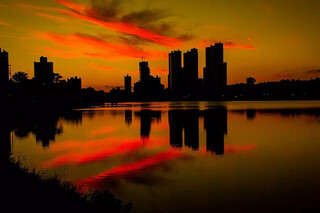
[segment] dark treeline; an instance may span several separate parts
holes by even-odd
[[[247,83],[231,85],[226,87],[225,96],[226,100],[320,100],[320,80],[319,78],[308,80],[283,80],[276,82],[264,82],[256,84],[254,78],[251,77],[247,79]]]
[[[185,100],[208,101],[212,100],[225,101],[243,101],[266,100],[320,100],[320,78],[305,80],[285,79],[280,81],[255,83],[255,78],[249,77],[246,83],[242,83],[233,85],[226,85],[219,95],[208,96],[201,86],[197,93],[181,95],[174,94],[167,89],[166,89],[159,93],[153,95],[143,96],[139,94],[126,92],[125,90],[117,89],[112,90],[107,96],[109,101],[121,102],[128,101],[181,101]]]
[[[8,101],[10,108],[14,109],[24,107],[36,107],[40,108],[45,107],[55,109],[65,109],[85,107],[93,105],[103,104],[106,100],[106,93],[102,91],[98,91],[92,88],[81,89],[81,79],[75,78],[64,80],[61,75],[57,74],[55,78],[49,83],[44,83],[35,78],[29,79],[27,73],[19,72],[15,73],[9,81],[9,92]]]

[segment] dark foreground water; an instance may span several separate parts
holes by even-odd
[[[133,203],[133,212],[310,212],[320,210],[320,101],[300,101],[298,102],[192,102],[136,103],[123,104],[118,107],[109,107],[75,111],[62,115],[50,115],[27,116],[16,123],[17,127],[11,134],[11,147],[13,159],[20,160],[25,167],[32,168],[45,173],[57,175],[64,180],[70,181],[84,189],[107,189],[122,199]]]

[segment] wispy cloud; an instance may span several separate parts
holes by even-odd
[[[128,45],[119,39],[120,40],[113,40],[110,42],[102,38],[85,34],[67,34],[67,35],[52,33],[38,32],[35,38],[47,40],[62,46],[69,49],[63,52],[63,50],[51,48],[52,53],[57,53],[57,57],[62,57],[62,56],[70,58],[73,57],[91,57],[107,59],[126,57],[133,58],[140,58],[142,55],[150,59],[165,59],[167,54],[165,51],[155,50],[151,50],[145,51],[141,49],[134,46]],[[88,51],[92,49],[92,52]]]
[[[105,28],[105,29],[128,35],[130,35],[145,41],[155,43],[164,46],[175,46],[191,36],[174,34],[173,30],[175,26],[162,20],[172,15],[167,10],[146,10],[130,12],[125,12],[121,10],[121,5],[125,1],[107,0],[92,0],[92,7],[81,5],[65,0],[53,0],[56,2],[69,8],[69,12],[64,14],[74,18],[81,19]]]
[[[251,50],[258,49],[255,46],[243,44],[239,44],[235,42],[231,41],[226,41],[210,40],[201,40],[201,42],[200,47],[203,48],[210,45],[218,42],[222,42],[223,43],[225,48],[232,48],[249,49],[253,49]]]
[[[156,67],[152,69],[153,72],[157,74],[168,74],[168,69],[167,69],[160,67]]]
[[[305,73],[310,74],[320,74],[320,69],[313,69],[315,70],[311,70],[305,71]]]
[[[113,67],[107,66],[98,65],[91,63],[90,62],[87,66],[90,68],[98,70],[107,71],[114,71],[118,69]]]
[[[1,21],[0,19],[0,25],[6,26],[10,26],[11,25],[7,22],[5,21]]]

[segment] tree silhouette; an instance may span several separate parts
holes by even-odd
[[[256,81],[256,79],[252,77],[250,77],[246,79],[247,86],[248,85],[254,85]]]
[[[15,83],[20,84],[24,84],[27,80],[28,82],[28,74],[24,72],[19,71],[19,72],[14,73],[12,77],[12,79]]]
[[[54,73],[54,80],[53,78],[54,83],[60,83],[61,79],[63,79],[63,77],[58,73]]]

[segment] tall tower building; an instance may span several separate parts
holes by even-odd
[[[206,48],[206,66],[204,69],[204,87],[206,91],[207,94],[211,96],[218,96],[222,94],[227,84],[227,63],[224,62],[223,54],[224,54],[223,48],[223,44],[221,43],[216,43],[214,46],[210,45],[212,46]]]
[[[36,79],[43,84],[48,84],[52,83],[54,78],[53,67],[53,62],[48,62],[47,58],[42,56],[40,58],[40,62],[34,62],[34,73],[35,79]]]
[[[0,48],[0,89],[1,99],[6,97],[8,93],[8,89],[9,73],[9,65],[8,52],[4,51],[3,52]]]
[[[132,77],[128,75],[124,77],[125,92],[130,93],[131,93],[132,89],[131,78]]]
[[[150,75],[150,69],[147,61],[143,61],[139,63],[139,70],[140,78],[140,82],[143,82],[149,79]]]
[[[198,50],[194,48],[184,54],[184,59],[183,78],[183,82],[184,92],[189,93],[195,93],[197,89],[198,85]]]
[[[182,58],[181,51],[171,51],[173,52],[169,53],[169,71],[168,82],[169,90],[174,93],[178,93],[181,88],[182,84]]]

